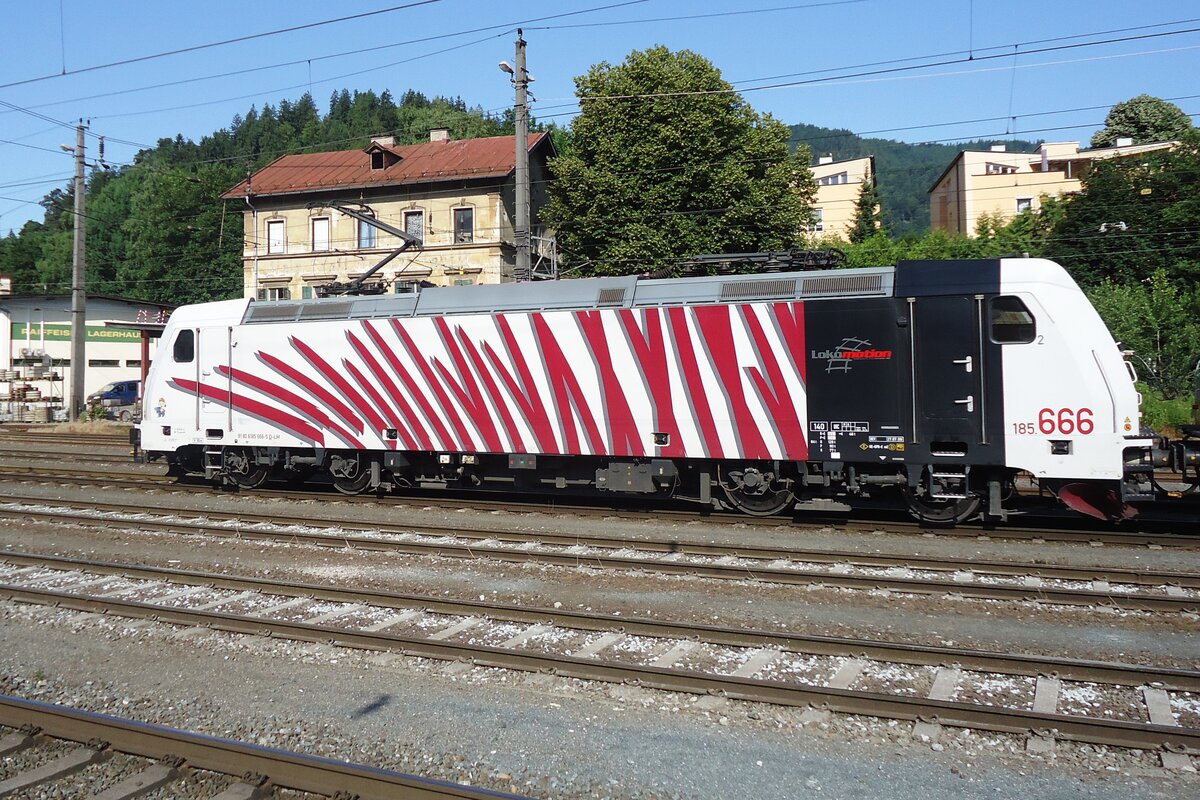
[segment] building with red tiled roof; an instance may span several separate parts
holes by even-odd
[[[264,300],[312,297],[321,285],[351,280],[361,275],[402,244],[400,238],[338,211],[334,204],[348,204],[423,241],[419,250],[408,250],[373,277],[392,291],[412,291],[424,280],[440,285],[511,281],[516,253],[513,245],[515,138],[510,136],[454,141],[445,129],[435,129],[426,143],[397,146],[391,137],[377,137],[364,149],[283,155],[226,192],[222,198],[244,202],[244,285],[246,295]],[[546,201],[547,160],[555,154],[549,134],[529,134],[532,230],[535,252],[551,237],[538,223],[540,209]]]

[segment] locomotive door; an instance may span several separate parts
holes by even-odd
[[[987,404],[985,380],[984,346],[981,326],[982,298],[973,296],[934,296],[908,299],[912,349],[913,419],[914,442],[939,455],[967,455],[971,446],[987,443]]]
[[[198,385],[197,402],[198,429],[206,431],[208,436],[213,436],[213,431],[230,432],[232,428],[232,379],[230,371],[218,368],[232,366],[232,330],[227,326],[201,328],[197,329],[196,380]]]

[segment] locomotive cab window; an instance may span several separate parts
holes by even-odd
[[[186,363],[191,362],[194,358],[194,331],[190,329],[185,329],[180,331],[175,340],[173,346],[173,360],[178,363]]]
[[[1036,320],[1020,297],[1008,295],[994,297],[990,302],[991,338],[993,342],[1004,344],[1009,343],[1032,343],[1036,337]]]

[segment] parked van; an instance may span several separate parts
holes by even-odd
[[[113,416],[124,421],[132,418],[133,407],[139,398],[140,380],[126,380],[109,383],[87,397],[88,405],[98,404],[108,409]]]

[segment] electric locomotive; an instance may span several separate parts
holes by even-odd
[[[929,523],[952,523],[981,515],[1004,518],[1017,476],[1026,474],[1075,509],[1100,517],[1127,517],[1135,502],[1152,498],[1152,441],[1142,435],[1133,371],[1085,295],[1059,265],[1039,258],[972,261],[904,261],[893,267],[658,279],[619,277],[428,289],[417,294],[333,297],[273,303],[244,299],[182,307],[170,317],[148,377],[138,436],[149,459],[166,459],[175,472],[200,473],[250,489],[273,479],[304,480],[319,474],[345,494],[405,487],[664,495],[761,515],[892,495]]]

